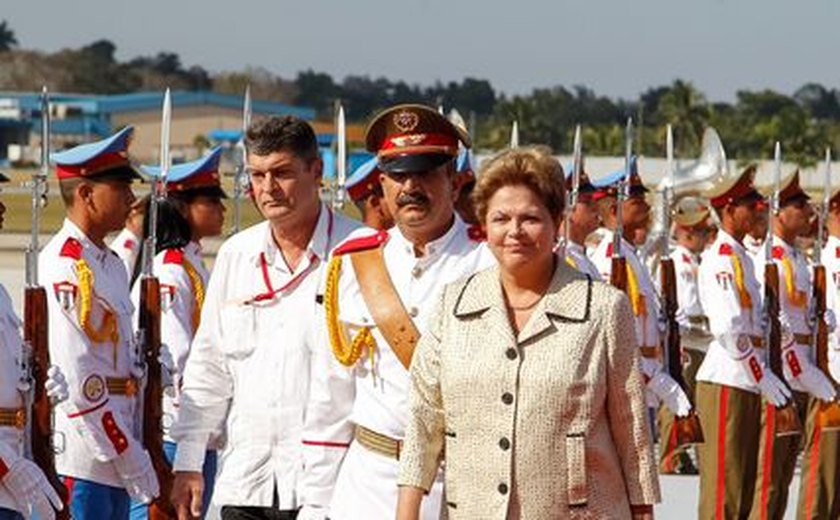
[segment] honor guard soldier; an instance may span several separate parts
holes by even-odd
[[[378,162],[377,158],[373,157],[358,167],[346,181],[345,186],[349,197],[359,210],[362,216],[362,222],[369,227],[378,230],[387,230],[395,224],[387,206],[384,202],[382,188],[378,178],[381,173],[377,167]]]
[[[647,399],[650,406],[657,407],[661,401],[674,413],[680,416],[687,415],[691,409],[691,404],[677,382],[663,370],[660,342],[658,298],[651,276],[634,251],[633,238],[641,234],[640,229],[646,229],[649,224],[651,208],[644,198],[649,191],[643,184],[636,167],[636,158],[631,161],[629,184],[629,197],[623,203],[623,233],[620,254],[626,258],[627,280],[627,292],[636,320],[636,335],[641,354],[641,367],[646,383]],[[608,231],[592,254],[591,258],[603,280],[609,283],[611,278],[614,237],[617,227],[618,186],[626,173],[623,169],[594,182],[601,218]]]
[[[13,303],[5,288],[0,284],[0,520],[18,520],[23,514],[27,518],[34,516],[42,520],[55,518],[54,511],[64,508],[60,498],[37,465],[23,457],[27,414],[23,394],[29,390],[29,375],[25,370],[27,363],[24,359],[26,355],[20,332],[22,323],[14,310]],[[53,400],[62,400],[67,398],[66,382],[57,367],[53,366],[49,370],[50,379],[47,384],[47,392]],[[0,227],[6,210],[5,205],[0,201]],[[4,183],[9,181],[5,174],[0,173],[0,182]]]
[[[602,278],[597,268],[587,255],[585,244],[586,238],[600,227],[601,221],[597,202],[594,198],[595,189],[585,172],[581,170],[577,201],[574,207],[569,209],[570,213],[569,217],[560,224],[560,236],[566,236],[564,227],[568,221],[569,227],[568,233],[569,241],[564,244],[566,260],[568,264],[585,274],[590,275],[595,281]],[[571,192],[573,172],[571,168],[565,177],[565,185],[567,193]]]
[[[757,473],[760,431],[756,426],[760,423],[763,396],[773,405],[783,405],[789,395],[787,388],[766,366],[760,286],[756,277],[753,264],[742,241],[754,224],[758,205],[762,197],[754,187],[755,166],[750,166],[738,176],[721,180],[708,191],[711,206],[719,218],[720,226],[716,241],[703,253],[698,275],[700,302],[707,315],[712,340],[696,375],[696,402],[706,442],[696,446],[700,468],[699,519],[754,518],[760,510],[753,510],[753,498]]]
[[[139,177],[130,164],[127,148],[134,129],[127,127],[110,138],[53,154],[61,195],[68,213],[63,226],[44,248],[39,259],[39,272],[48,291],[49,345],[51,361],[62,369],[67,379],[69,397],[55,413],[57,440],[56,467],[69,491],[71,513],[74,518],[93,519],[127,518],[129,510],[129,498],[147,503],[158,494],[158,483],[148,455],[138,438],[139,424],[137,392],[142,374],[135,350],[132,322],[133,307],[124,265],[104,241],[106,235],[122,228],[135,199],[131,189],[132,180]]]
[[[797,407],[804,425],[808,396],[830,402],[836,395],[834,385],[816,365],[811,347],[812,341],[809,308],[812,291],[810,271],[805,255],[794,246],[796,238],[809,234],[813,212],[809,196],[801,189],[798,171],[782,182],[779,192],[779,215],[771,215],[769,221],[772,231],[772,258],[778,269],[779,277],[779,318],[782,325],[782,357],[785,378],[797,395]],[[766,407],[762,412],[762,438],[753,510],[764,507],[769,518],[781,518],[786,510],[789,487],[792,480],[801,439],[798,435],[779,437],[772,435],[775,411],[774,407]],[[764,258],[755,257],[756,271],[760,283],[764,282]]]
[[[129,278],[135,272],[135,268],[142,248],[142,238],[141,240],[143,222],[145,211],[142,200],[138,200],[133,204],[124,228],[120,231],[110,244],[111,249],[115,251],[124,264]]]
[[[461,147],[456,162],[456,170],[459,181],[458,196],[455,203],[455,210],[464,222],[470,226],[474,226],[478,223],[472,198],[472,193],[476,184],[476,179],[472,151],[466,147]]]
[[[711,338],[708,328],[708,322],[699,299],[698,274],[700,255],[705,249],[707,238],[707,221],[710,215],[709,208],[697,199],[691,198],[683,198],[676,203],[672,213],[674,245],[670,255],[675,271],[676,293],[678,306],[676,319],[679,324],[680,340],[683,353],[682,366],[690,397],[694,400],[695,375],[704,356]],[[660,473],[696,474],[697,470],[687,451],[679,448],[666,440],[670,438],[667,433],[671,431],[674,415],[661,408],[658,414],[661,444]]]
[[[328,380],[314,378],[307,423],[314,427],[306,430],[304,494],[310,505],[334,520],[393,517],[396,512],[398,461],[407,418],[410,377],[408,369],[418,336],[426,329],[428,318],[445,284],[467,276],[495,261],[480,241],[471,239],[467,227],[453,209],[458,183],[455,170],[459,142],[469,147],[469,137],[435,110],[421,105],[397,105],[377,115],[366,131],[366,149],[377,154],[385,201],[395,217],[396,226],[385,233],[348,240],[338,248],[328,270],[324,300],[327,333],[324,338],[336,357],[323,371],[331,375]],[[441,511],[442,479],[440,475],[424,505],[423,518],[437,519]]]
[[[161,348],[168,351],[161,357],[171,377],[163,393],[164,433],[164,452],[171,465],[178,447],[169,435],[169,428],[177,421],[181,378],[195,333],[200,322],[201,311],[210,274],[203,262],[200,239],[221,235],[224,222],[224,207],[222,200],[227,197],[220,185],[219,166],[222,148],[216,148],[199,160],[171,166],[166,176],[166,198],[158,203],[158,235],[155,248],[157,252],[153,264],[153,272],[160,284],[161,318],[160,324]],[[213,487],[216,471],[216,450],[222,447],[222,432],[215,432],[210,439],[203,466],[204,490],[202,514],[206,513]],[[140,300],[139,268],[134,275],[132,301],[139,308]],[[147,508],[142,504],[132,504],[132,519],[147,518]],[[160,167],[143,167],[145,171],[153,176],[160,176]],[[145,237],[148,233],[149,224],[147,219],[141,235]],[[149,206],[149,199],[144,199],[145,206]]]
[[[819,409],[819,401],[813,398],[809,403],[808,413],[809,417],[806,423],[801,482],[797,517],[803,519],[840,518],[840,446],[840,432],[825,429],[812,417]],[[821,260],[826,272],[826,307],[835,317],[840,310],[840,188],[831,193],[826,221],[827,239],[821,254]],[[829,369],[834,382],[840,381],[840,329],[836,328],[829,334],[828,351]]]
[[[181,518],[201,516],[204,481],[202,474],[206,452],[223,423],[227,441],[213,493],[213,502],[221,508],[221,518],[294,518],[303,501],[297,492],[302,480],[302,433],[310,384],[311,359],[318,356],[316,338],[324,319],[316,318],[321,287],[332,249],[347,238],[359,224],[331,210],[318,199],[323,167],[314,130],[308,123],[294,116],[272,117],[254,122],[246,131],[247,168],[252,199],[265,220],[232,236],[220,247],[206,291],[199,324],[184,369],[177,422],[170,431],[177,445],[172,501]]]

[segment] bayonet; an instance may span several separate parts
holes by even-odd
[[[333,199],[333,208],[339,210],[343,207],[346,197],[346,179],[347,157],[345,115],[343,106],[339,103],[338,108],[336,126],[337,142],[336,165],[336,182],[335,191]]]
[[[565,250],[568,246],[570,238],[570,223],[571,216],[578,201],[579,195],[580,178],[583,166],[581,132],[581,125],[576,125],[573,144],[573,163],[571,175],[572,184],[571,189],[567,197],[567,205],[564,217],[564,239],[563,244],[564,250],[561,254],[565,257]]]
[[[511,129],[509,147],[513,149],[519,147],[520,145],[519,132],[519,128],[518,121],[514,119]]]
[[[622,257],[621,247],[624,229],[623,216],[623,203],[630,198],[630,180],[632,164],[633,136],[633,127],[632,118],[628,118],[625,130],[625,170],[624,174],[619,180],[617,188],[617,200],[616,217],[617,221],[616,230],[613,239],[613,255],[616,257]]]
[[[241,227],[241,203],[247,184],[247,175],[246,171],[247,165],[247,153],[245,142],[248,127],[250,126],[252,110],[252,106],[250,90],[250,85],[246,85],[243,103],[242,134],[240,139],[237,144],[239,159],[236,171],[234,175],[234,212],[233,233],[237,233]]]

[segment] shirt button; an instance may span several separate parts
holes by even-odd
[[[502,396],[502,402],[507,405],[508,405],[512,404],[514,399],[512,394],[508,392],[505,392]]]
[[[499,441],[499,446],[503,451],[507,451],[510,447],[510,441],[506,437],[502,437]]]
[[[418,308],[414,306],[412,306],[409,311],[409,313],[410,317],[414,318],[418,316],[419,312]]]
[[[422,273],[422,268],[418,266],[416,266],[412,269],[411,273],[414,278],[419,278]]]
[[[507,349],[506,354],[507,358],[511,360],[515,360],[517,358],[518,354],[516,349],[512,347]]]
[[[500,483],[497,488],[499,493],[505,496],[508,492],[508,488],[507,484],[503,483]]]

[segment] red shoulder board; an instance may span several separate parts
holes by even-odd
[[[467,234],[470,240],[480,242],[487,240],[487,235],[479,224],[475,224],[467,227]]]
[[[606,253],[606,257],[610,259],[613,255],[614,242],[610,241],[607,246]]]
[[[683,262],[687,263],[691,263],[691,259],[688,254],[683,253],[682,256],[682,258]]]
[[[179,265],[183,263],[183,257],[184,259],[183,250],[174,248],[172,249],[167,249],[164,254],[163,263],[166,264],[177,264]]]
[[[773,246],[772,249],[772,255],[773,259],[780,260],[784,257],[784,251],[783,247],[779,246]]]
[[[837,247],[835,250],[835,256],[836,258],[840,258],[840,247]]]
[[[387,231],[379,231],[377,234],[351,239],[343,243],[334,250],[333,254],[337,256],[350,253],[372,249],[379,247],[387,241],[388,237]]]
[[[133,249],[135,245],[135,241],[131,239],[126,239],[123,245],[124,248],[127,249]]]
[[[733,249],[731,245],[727,243],[722,243],[719,249],[719,254],[725,256],[729,256],[733,254]]]
[[[70,237],[65,242],[62,247],[60,252],[60,256],[70,258],[77,260],[81,259],[83,248],[82,244],[77,239]]]

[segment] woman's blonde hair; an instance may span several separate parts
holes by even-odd
[[[489,200],[500,189],[507,186],[524,186],[531,190],[543,203],[558,225],[565,207],[565,181],[563,169],[547,147],[532,147],[511,149],[500,153],[483,164],[480,170],[476,186],[472,195],[477,217],[482,225],[486,220]]]

